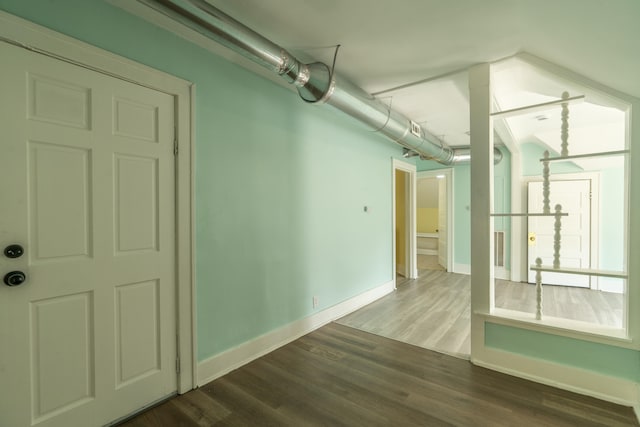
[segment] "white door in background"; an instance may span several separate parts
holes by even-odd
[[[561,235],[560,266],[589,268],[591,255],[590,251],[591,243],[591,179],[574,180],[550,181],[550,210],[554,213],[556,204],[560,204],[563,211],[570,215],[561,218]],[[554,243],[554,217],[529,217],[528,222],[529,241],[528,250],[528,261],[529,265],[535,264],[535,258],[540,257],[544,265],[553,265]],[[590,281],[589,276],[543,272],[542,277],[543,284],[560,285],[582,287],[590,287]],[[543,197],[542,182],[530,182],[528,186],[528,213],[543,213]],[[535,272],[529,270],[528,277],[528,282],[535,283]]]
[[[438,264],[447,270],[448,260],[447,258],[448,254],[448,243],[447,238],[448,234],[447,215],[447,186],[446,177],[438,179]]]
[[[174,97],[0,42],[0,169],[3,175],[0,185],[0,250],[15,242],[24,246],[24,255],[11,260],[0,251],[0,276],[12,271],[24,271],[27,281],[16,287],[0,286],[0,426],[98,426],[110,422],[176,391],[175,224],[174,159],[173,155]]]

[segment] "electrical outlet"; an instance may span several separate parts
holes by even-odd
[[[317,296],[313,296],[313,300],[312,305],[313,303],[313,308],[317,308],[318,306],[318,298]]]

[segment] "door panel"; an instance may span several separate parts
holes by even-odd
[[[560,266],[590,268],[590,236],[591,232],[590,207],[591,180],[566,180],[564,181],[550,181],[550,204],[553,213],[556,204],[561,204],[563,212],[570,214],[561,218]],[[529,233],[534,233],[535,239],[528,245],[529,253],[528,260],[530,265],[534,264],[537,257],[541,257],[543,265],[553,265],[554,243],[554,217],[528,217]],[[584,287],[590,287],[590,280],[588,276],[544,272],[541,277],[544,284]],[[529,187],[529,212],[534,213],[543,212],[542,182],[530,182]],[[529,271],[529,282],[535,283],[535,272]]]
[[[49,298],[31,303],[30,310],[31,314],[32,360],[32,386],[34,418],[41,419],[59,412],[64,412],[95,397],[92,332],[93,328],[92,294],[88,292],[78,294]]]
[[[114,185],[116,254],[121,255],[134,251],[158,251],[158,207],[157,203],[158,175],[157,159],[151,158],[133,157],[116,154],[114,158]],[[130,206],[137,206],[131,210]]]
[[[148,142],[158,143],[158,108],[153,105],[136,102],[123,98],[114,98],[114,120],[113,124],[114,128],[114,135],[122,136],[126,138],[136,139]]]
[[[49,261],[64,261],[70,257],[89,257],[93,227],[91,225],[91,171],[89,150],[56,145],[51,143],[29,141],[29,165],[30,199],[29,203],[31,224],[30,242],[32,262]]]
[[[28,85],[29,97],[28,101],[29,109],[29,119],[52,123],[62,127],[73,127],[84,129],[90,129],[91,93],[91,88],[77,85],[66,81],[40,75],[32,72],[28,74],[29,78]]]
[[[116,387],[120,388],[138,379],[159,371],[161,367],[160,328],[159,309],[159,285],[158,280],[121,285],[116,288],[116,364],[117,378]]]
[[[171,96],[0,42],[0,56],[6,59],[0,67],[0,126],[2,130],[0,170],[11,179],[0,180],[0,247],[19,242],[26,248],[24,257],[9,260],[0,254],[0,274],[19,269],[27,274],[27,282],[17,287],[0,286],[0,426],[101,426],[176,391],[175,232],[175,203],[173,146],[174,118],[173,100]]]

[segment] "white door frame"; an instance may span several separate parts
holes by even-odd
[[[408,187],[409,196],[406,201],[406,210],[408,213],[408,225],[407,229],[408,239],[405,240],[408,242],[408,251],[406,252],[408,261],[408,279],[414,279],[418,277],[417,264],[416,207],[416,166],[412,164],[393,158],[392,159],[392,266],[394,285],[396,280],[396,238],[395,234],[396,224],[396,170],[401,171],[409,174]]]
[[[175,100],[175,111],[176,137],[178,152],[176,159],[176,293],[177,358],[179,371],[177,375],[178,393],[185,393],[196,386],[195,315],[193,272],[193,178],[192,167],[193,161],[192,138],[193,84],[189,82],[48,29],[0,10],[0,37],[6,42],[107,75],[172,95]]]
[[[453,239],[454,233],[453,210],[453,168],[443,168],[445,169],[440,169],[417,172],[417,179],[428,178],[435,178],[444,175],[446,182],[447,213],[446,217],[447,225],[447,233],[446,237],[447,243],[447,263],[446,268],[447,272],[453,272]]]

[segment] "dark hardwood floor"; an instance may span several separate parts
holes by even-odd
[[[403,343],[338,324],[331,323],[196,390],[170,400],[122,424],[129,427],[184,426],[469,426],[638,426],[632,409],[520,379],[475,366],[468,361]]]

